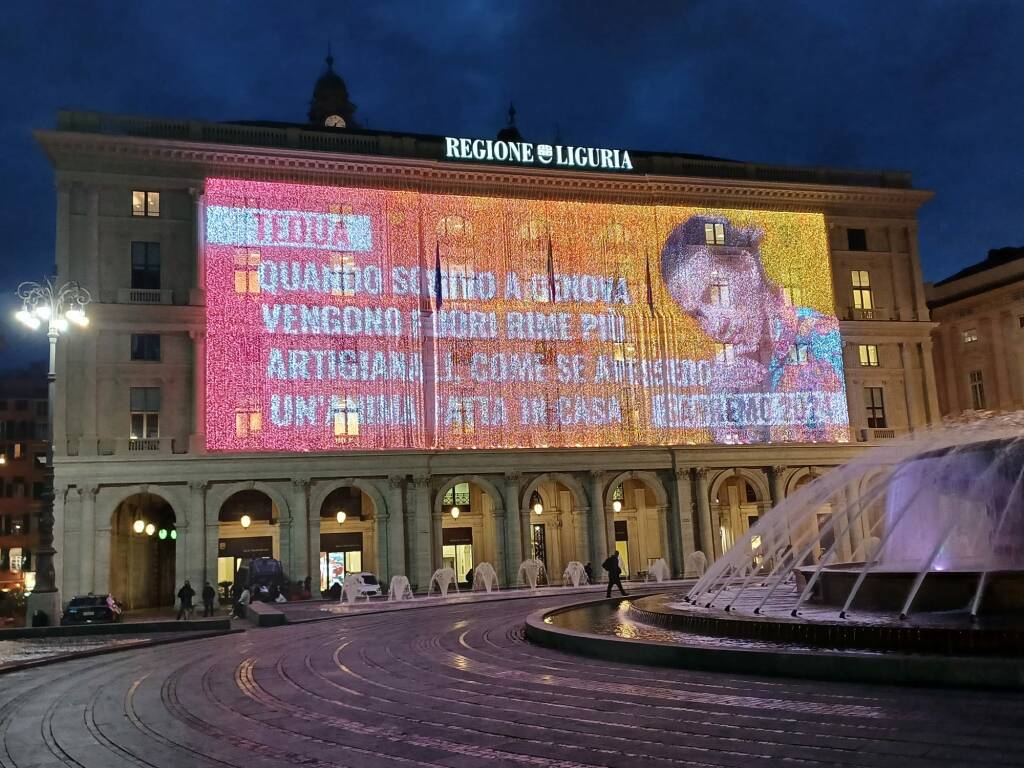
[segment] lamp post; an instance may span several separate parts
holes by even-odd
[[[47,415],[47,467],[51,473],[50,485],[43,494],[39,522],[39,546],[36,557],[36,585],[27,602],[27,618],[30,624],[36,611],[41,611],[49,624],[59,619],[61,607],[60,595],[55,583],[53,537],[54,514],[53,464],[54,408],[56,393],[56,346],[58,337],[73,325],[83,328],[87,326],[89,321],[83,309],[91,300],[90,292],[74,281],[58,286],[47,279],[44,283],[24,282],[19,285],[17,294],[24,304],[15,317],[32,330],[39,330],[45,320],[49,347]],[[92,533],[83,531],[82,536]]]

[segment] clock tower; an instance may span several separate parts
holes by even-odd
[[[329,44],[326,60],[326,70],[318,79],[315,85],[308,115],[310,123],[315,126],[339,129],[360,127],[353,117],[357,107],[350,101],[346,83],[333,69],[334,58]]]

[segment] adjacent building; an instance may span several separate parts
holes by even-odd
[[[985,410],[1008,411],[1024,408],[1024,248],[1006,248],[989,250],[986,259],[970,266],[943,280],[925,287],[933,320],[939,324],[933,333],[933,346],[940,407],[943,416],[955,416],[967,411]]]
[[[61,341],[55,425],[57,574],[63,595],[108,589],[131,607],[170,603],[176,582],[230,581],[245,557],[280,557],[290,578],[320,587],[352,570],[406,576],[422,590],[442,564],[464,573],[484,560],[495,565],[501,584],[514,583],[523,558],[538,556],[556,582],[569,561],[598,563],[617,550],[633,577],[664,557],[675,574],[689,573],[741,539],[757,516],[815,476],[854,457],[864,447],[924,426],[939,416],[929,320],[917,251],[917,210],[930,196],[902,173],[771,166],[695,156],[527,142],[511,122],[494,141],[359,130],[343,82],[329,63],[316,88],[308,124],[228,123],[59,112],[56,128],[36,133],[57,174],[57,271],[92,290],[91,329]],[[842,546],[852,552],[870,530],[846,532]]]

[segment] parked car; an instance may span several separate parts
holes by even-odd
[[[360,596],[382,596],[382,589],[380,584],[375,575],[370,572],[361,572],[356,575],[362,576],[362,585],[360,588]]]
[[[121,621],[123,612],[112,596],[108,595],[90,595],[76,596],[70,602],[61,620],[62,625],[102,623],[113,623]]]

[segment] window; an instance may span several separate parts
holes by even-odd
[[[734,360],[734,345],[727,343],[718,343],[715,345],[716,349],[716,361],[722,363],[732,363]]]
[[[854,308],[860,310],[870,310],[874,308],[869,273],[864,270],[855,270],[851,272],[853,294]]]
[[[19,547],[15,548],[11,548],[9,555],[9,568],[11,572],[20,572],[22,569],[22,560],[23,562],[22,549]]]
[[[726,307],[730,306],[730,294],[728,282],[720,276],[718,272],[713,272],[711,276],[710,295],[710,303],[714,306],[719,306]]]
[[[879,364],[878,349],[876,345],[863,345],[858,345],[859,361],[861,366],[877,367]]]
[[[337,282],[332,284],[331,295],[340,296],[354,296],[357,271],[354,257],[347,253],[331,254],[331,264],[334,270],[338,275]]]
[[[131,360],[136,361],[159,361],[161,358],[161,338],[159,334],[131,334]]]
[[[801,285],[799,276],[791,269],[787,269],[783,276],[782,287],[784,299],[787,306],[803,306],[803,289]]]
[[[340,409],[334,411],[334,431],[335,439],[339,442],[345,442],[359,436],[360,431],[358,407],[355,401],[343,397]]]
[[[864,398],[867,414],[867,419],[868,427],[874,429],[883,429],[887,426],[884,403],[884,396],[882,387],[864,387]]]
[[[725,242],[724,223],[705,223],[705,234],[706,244],[711,245],[724,245]]]
[[[985,396],[982,370],[974,370],[969,373],[969,379],[973,410],[983,410],[985,407]]]
[[[260,432],[262,428],[262,413],[258,410],[248,410],[240,409],[236,411],[236,437],[243,438]]]
[[[161,402],[161,393],[159,387],[132,387],[130,391],[131,418],[130,423],[130,438],[134,440],[139,439],[154,439],[159,438],[159,414]]]
[[[976,329],[968,329],[964,331],[962,335],[964,343],[973,343],[978,341],[978,335]]]
[[[448,422],[453,434],[469,435],[474,433],[475,429],[475,423],[472,400],[469,398],[462,399],[456,398],[451,398],[450,403],[448,417]]]
[[[137,190],[132,192],[132,215],[142,217],[160,217],[160,192],[142,191]]]
[[[442,505],[445,510],[450,509],[451,506],[458,506],[462,512],[469,511],[470,503],[470,489],[468,483],[458,483],[447,491],[443,499]]]
[[[40,400],[36,402],[36,415],[40,417],[46,418],[48,415],[48,402],[45,400]]]
[[[20,459],[24,458],[25,454],[25,443],[14,443],[12,446],[12,459]]]
[[[250,251],[243,249],[237,249],[234,256],[234,287],[236,293],[260,293],[259,267],[261,259],[260,251]]]
[[[860,228],[850,228],[847,230],[848,246],[848,250],[853,251],[867,251],[866,229]]]
[[[160,243],[150,242],[132,241],[131,246],[131,289],[159,289],[161,273],[160,264]]]
[[[808,348],[806,344],[795,344],[790,347],[788,355],[788,365],[801,365],[806,363],[808,358]]]

